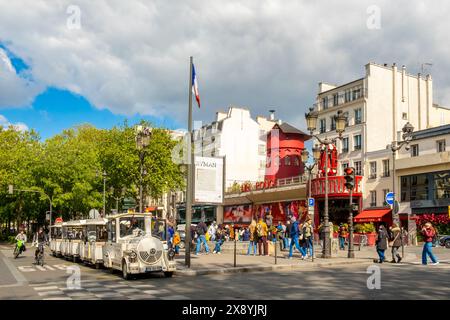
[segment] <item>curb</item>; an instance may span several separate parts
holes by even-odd
[[[204,269],[192,270],[190,269],[178,270],[174,272],[174,275],[181,276],[196,276],[214,274],[228,274],[250,272],[272,271],[295,270],[305,270],[305,268],[312,268],[343,265],[372,263],[372,261],[366,260],[359,260],[355,261],[329,262],[320,262],[309,265],[299,264],[281,265],[257,266],[252,266],[236,267],[213,269]]]

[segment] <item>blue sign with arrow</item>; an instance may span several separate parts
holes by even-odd
[[[393,205],[394,203],[394,193],[392,192],[388,192],[386,195],[385,199],[386,203],[390,204],[388,205]]]

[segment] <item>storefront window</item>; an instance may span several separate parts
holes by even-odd
[[[443,172],[445,173],[440,173],[434,174],[434,195],[435,199],[446,199],[450,198],[450,172]]]

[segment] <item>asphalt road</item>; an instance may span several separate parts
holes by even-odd
[[[450,299],[450,264],[447,259],[436,266],[423,266],[418,263],[374,265],[380,268],[380,288],[369,289],[367,283],[371,273],[367,273],[371,264],[330,267],[300,271],[242,273],[232,274],[208,275],[193,277],[175,276],[169,279],[157,274],[140,277],[134,280],[124,281],[118,273],[112,274],[106,270],[99,270],[59,258],[46,256],[46,265],[42,267],[33,266],[33,253],[31,249],[17,259],[12,258],[12,248],[2,245],[0,249],[0,299],[156,299],[319,299]],[[79,269],[80,275],[80,287],[73,281],[73,273]],[[369,281],[372,287],[376,286],[377,281]]]

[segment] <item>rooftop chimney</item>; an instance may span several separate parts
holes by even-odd
[[[275,120],[275,110],[269,110],[270,114],[270,120],[273,121]]]

